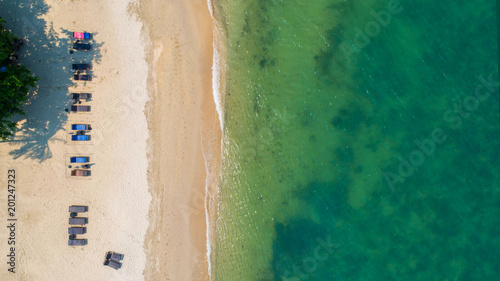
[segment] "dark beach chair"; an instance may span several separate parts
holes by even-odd
[[[91,107],[89,106],[71,106],[71,111],[74,112],[89,112],[91,111]]]
[[[80,100],[84,100],[87,101],[91,99],[92,95],[89,93],[72,93],[72,99],[76,100],[76,101]]]
[[[80,234],[85,234],[86,232],[86,227],[71,227],[69,228],[68,229],[68,234],[75,234],[73,235]]]
[[[88,223],[88,218],[74,217],[76,218],[69,218],[69,224],[72,225],[84,225]]]
[[[91,81],[91,79],[90,75],[86,74],[75,74],[73,77],[74,80],[77,81]]]
[[[74,43],[73,45],[73,49],[76,50],[82,50],[87,51],[91,49],[91,45],[88,43]]]
[[[91,140],[91,136],[89,135],[72,135],[72,141],[89,141]]]
[[[119,262],[111,260],[106,260],[104,263],[104,265],[108,266],[115,269],[115,270],[119,270],[117,269],[121,268],[122,264]]]
[[[90,33],[82,32],[73,32],[73,38],[78,39],[90,39],[91,35]]]
[[[124,256],[125,255],[114,252],[110,251],[106,253],[106,258],[104,259],[108,260],[112,260],[117,261],[123,260]]]
[[[70,159],[70,163],[88,163],[90,159],[89,157],[71,157]]]
[[[80,64],[72,64],[72,70],[75,71],[81,71],[88,70],[90,69],[90,65],[88,64],[82,63]]]
[[[69,206],[69,212],[83,213],[88,211],[88,206],[72,205],[73,206]]]
[[[71,176],[83,176],[83,177],[87,176],[91,176],[91,171],[89,170],[80,170],[76,169],[78,170],[72,170],[71,172]]]
[[[87,245],[87,239],[69,239],[68,241],[68,245],[71,246],[82,246]]]
[[[81,131],[90,130],[92,129],[90,125],[86,124],[72,124],[72,130],[79,130]]]

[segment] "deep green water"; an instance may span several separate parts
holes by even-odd
[[[369,0],[359,1],[327,0],[213,0],[217,17],[227,39],[227,75],[225,97],[224,158],[212,278],[218,281],[306,280],[401,281],[500,280],[500,123],[498,85],[487,80],[499,81],[498,62],[496,2],[489,0],[454,1],[450,0],[396,1]],[[374,13],[382,13],[381,23],[376,21]]]

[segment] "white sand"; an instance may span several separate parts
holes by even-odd
[[[15,141],[0,144],[0,222],[7,225],[7,169],[16,169],[16,215],[18,219],[16,231],[16,274],[7,272],[8,229],[0,226],[0,280],[143,280],[146,257],[143,247],[148,223],[148,214],[151,197],[148,191],[147,166],[147,145],[148,131],[144,108],[148,98],[145,52],[147,37],[141,35],[142,24],[128,13],[129,0],[98,0],[76,1],[46,0],[47,7],[42,6],[43,1],[0,1],[0,14],[17,35],[24,38],[26,42],[19,54],[21,62],[41,78],[33,103],[27,107],[22,129],[16,136]],[[73,204],[89,205],[87,233],[80,238],[88,238],[88,246],[68,247],[68,207]],[[68,157],[75,154],[90,155],[93,165],[91,179],[77,179],[67,176]],[[68,91],[93,93],[92,110],[90,114],[65,113],[64,109],[70,106],[65,102]],[[69,31],[85,31],[94,33],[95,51],[69,55]],[[97,56],[92,62],[92,82],[72,84],[70,68],[71,62],[87,62],[93,55]],[[91,143],[75,144],[69,141],[68,128],[74,122],[92,123]],[[126,254],[122,267],[119,271],[103,266],[105,252],[111,250]]]

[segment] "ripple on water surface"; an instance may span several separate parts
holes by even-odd
[[[227,40],[227,75],[225,83],[224,154],[213,276],[215,280],[470,280],[499,280],[499,217],[499,159],[498,91],[485,96],[476,104],[470,97],[481,82],[477,77],[497,76],[497,51],[495,3],[491,1],[472,1],[459,5],[450,0],[434,1],[367,1],[264,1],[214,0],[215,13],[221,24]],[[468,100],[466,116],[453,109]],[[360,45],[360,32],[368,32],[369,40]],[[377,25],[377,17],[385,22]]]

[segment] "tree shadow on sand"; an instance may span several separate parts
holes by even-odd
[[[18,148],[10,152],[14,159],[21,157],[35,159],[41,162],[52,157],[48,141],[64,141],[66,140],[54,137],[57,132],[62,129],[68,118],[68,113],[64,110],[70,106],[70,94],[68,88],[76,85],[72,79],[71,64],[83,62],[96,65],[101,61],[100,49],[103,43],[97,44],[91,39],[92,50],[70,52],[73,41],[70,30],[61,30],[57,33],[51,24],[47,23],[43,18],[50,8],[43,0],[20,0],[0,2],[0,17],[7,21],[5,27],[12,30],[18,37],[22,38],[25,44],[17,54],[21,63],[33,72],[39,79],[36,89],[30,92],[28,103],[23,107],[26,115],[14,117],[13,121],[19,122],[17,134],[8,142],[19,144]]]

